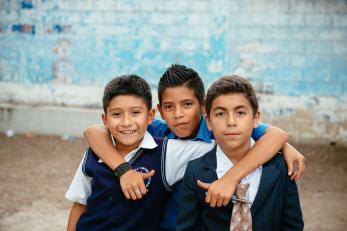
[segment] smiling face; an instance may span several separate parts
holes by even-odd
[[[179,86],[177,87],[170,87],[164,90],[161,96],[161,106],[159,103],[157,106],[162,118],[166,121],[171,131],[181,138],[192,138],[196,135],[199,125],[201,117],[203,110],[203,105],[200,104],[197,98],[194,93],[194,90],[189,88],[185,86]]]
[[[250,147],[250,140],[253,128],[257,127],[260,113],[258,112],[254,113],[250,103],[242,93],[233,93],[229,94],[224,94],[219,96],[214,99],[211,105],[211,109],[207,118],[207,122],[209,129],[213,130],[216,141],[225,154],[236,153],[245,153]]]
[[[106,114],[102,115],[103,122],[115,139],[116,141],[116,146],[118,150],[121,154],[125,154],[137,148],[139,145],[146,131],[148,126],[152,121],[154,117],[154,110],[149,110],[146,105],[143,99],[137,96],[131,95],[118,95],[111,100],[107,109]]]

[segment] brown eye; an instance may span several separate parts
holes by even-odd
[[[188,102],[184,104],[184,107],[187,108],[191,107],[193,104],[192,102]]]
[[[225,113],[223,112],[218,112],[214,115],[217,117],[221,117],[225,115]]]
[[[164,108],[166,110],[170,110],[174,107],[171,105],[165,105]]]

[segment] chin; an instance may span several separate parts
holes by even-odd
[[[191,136],[190,135],[188,132],[175,132],[176,136],[180,138],[184,138],[183,139]]]

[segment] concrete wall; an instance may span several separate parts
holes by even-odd
[[[0,102],[4,104],[1,108],[8,108],[8,103],[16,112],[14,105],[24,105],[32,107],[57,106],[99,108],[103,85],[114,76],[129,73],[136,73],[146,78],[154,88],[161,74],[172,63],[181,63],[196,69],[202,77],[207,86],[221,75],[236,73],[246,76],[254,84],[260,97],[264,121],[285,128],[295,139],[316,139],[330,141],[347,141],[347,2],[342,0],[251,0],[239,1],[221,0],[217,1],[205,0],[144,0],[106,0],[102,1],[92,0],[56,0],[0,0]],[[2,119],[2,129],[13,128],[17,123]]]

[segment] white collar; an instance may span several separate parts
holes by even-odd
[[[231,165],[230,167],[231,167],[235,166],[234,165],[230,159],[228,157],[222,150],[218,144],[217,147],[216,153],[217,157],[217,163],[219,158],[220,161],[226,161],[228,164],[230,161]],[[252,137],[251,140],[251,149],[255,143],[255,142]],[[261,165],[256,169],[260,168],[261,170],[262,166],[263,165]],[[218,163],[217,164],[218,166]]]
[[[147,149],[153,149],[157,147],[158,146],[154,139],[150,133],[146,131],[145,135],[144,136],[141,141],[141,142],[137,148],[129,152],[124,158],[126,161],[130,161],[131,159],[136,153],[140,148]],[[111,138],[114,146],[116,147],[116,144],[114,139],[112,135],[111,134]],[[100,163],[104,162],[100,159],[97,161]]]

